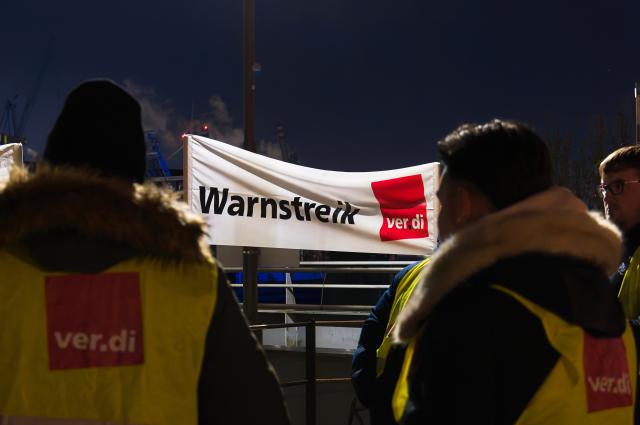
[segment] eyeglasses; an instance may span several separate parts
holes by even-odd
[[[598,191],[599,195],[603,198],[605,197],[607,192],[611,193],[613,195],[617,195],[622,194],[624,190],[625,184],[640,183],[640,180],[633,180],[631,181],[614,181],[610,183],[606,184],[600,184],[598,187]]]

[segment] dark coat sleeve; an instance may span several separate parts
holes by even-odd
[[[365,321],[363,325],[357,347],[352,357],[352,383],[358,398],[362,404],[370,408],[376,401],[377,388],[376,373],[376,351],[382,342],[390,315],[398,284],[405,274],[419,263],[415,263],[406,267],[395,275],[389,287],[380,298]]]
[[[231,288],[228,284],[223,270],[218,268],[218,297],[211,326],[208,332],[198,391],[199,424],[254,424],[285,425],[290,423],[277,377],[262,348],[250,330]]]

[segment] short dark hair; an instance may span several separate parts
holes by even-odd
[[[599,166],[599,173],[602,178],[605,173],[615,172],[630,168],[634,169],[640,172],[640,145],[633,145],[622,147],[616,150],[603,159]]]
[[[439,153],[448,173],[452,178],[470,183],[489,199],[495,208],[500,209],[504,208],[551,187],[552,183],[552,167],[549,151],[545,143],[535,132],[525,125],[517,122],[495,119],[485,124],[463,124],[438,143]]]
[[[146,146],[141,120],[141,109],[137,100],[122,88],[110,80],[91,80],[82,83],[71,91],[55,124],[49,135],[43,158],[51,165],[58,165],[89,168],[96,171],[102,175],[119,177],[132,182],[143,182],[145,173],[146,161]]]

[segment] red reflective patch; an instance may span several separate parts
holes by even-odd
[[[379,203],[383,217],[383,221],[380,230],[380,237],[382,241],[386,241],[429,237],[426,209],[426,201],[424,193],[424,187],[421,175],[412,175],[403,177],[371,183],[372,190]]]
[[[83,275],[51,276],[46,278],[45,286],[48,339],[49,365],[50,370],[63,369],[143,364],[144,357],[141,298],[138,273],[105,273],[107,274]]]
[[[596,338],[584,333],[584,349],[583,356],[588,413],[619,407],[632,406],[632,388],[629,374],[626,350],[622,338]]]

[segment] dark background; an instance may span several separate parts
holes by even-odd
[[[582,2],[444,1],[333,0],[311,1],[290,0],[256,1],[257,57],[263,68],[257,75],[257,137],[266,152],[276,139],[276,125],[285,125],[288,143],[297,153],[303,165],[351,172],[398,168],[436,160],[434,143],[460,123],[485,121],[497,116],[528,122],[546,137],[557,131],[573,139],[576,146],[587,141],[596,120],[617,120],[622,114],[630,125],[633,119],[633,88],[640,75],[640,55],[638,31],[639,1]],[[80,81],[94,77],[110,77],[132,91],[144,103],[146,128],[158,131],[167,157],[178,148],[178,136],[196,122],[210,122],[214,128],[211,136],[239,145],[242,139],[242,0],[125,1],[117,0],[106,2],[7,0],[0,2],[0,102],[17,95],[20,112],[44,62],[46,46],[53,39],[49,62],[25,132],[31,148],[41,154],[47,134],[68,91]]]

